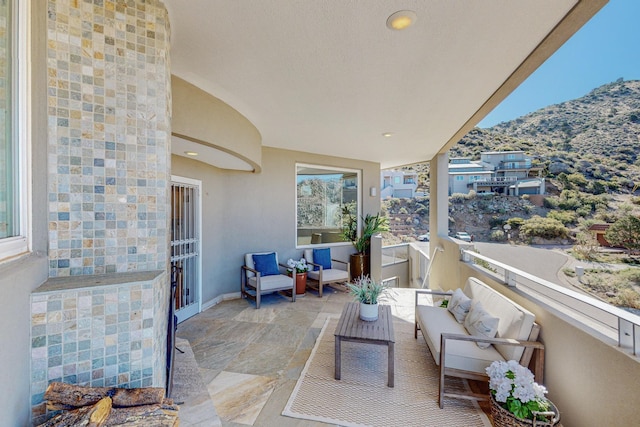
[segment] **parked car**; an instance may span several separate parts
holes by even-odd
[[[462,240],[467,242],[471,242],[472,241],[472,237],[466,232],[456,232],[455,236],[453,236],[457,239]]]
[[[428,232],[425,234],[419,235],[417,238],[418,241],[428,242],[430,237]]]

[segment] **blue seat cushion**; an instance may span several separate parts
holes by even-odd
[[[325,248],[321,249],[313,249],[313,262],[322,266],[323,269],[331,269],[332,267],[330,248]],[[319,270],[318,265],[314,266],[314,270]]]
[[[252,257],[256,270],[260,272],[261,276],[277,275],[281,273],[280,272],[276,261],[276,257],[275,253],[270,253],[266,254],[253,254]]]

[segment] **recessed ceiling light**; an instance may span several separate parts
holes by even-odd
[[[193,151],[185,151],[184,154],[186,154],[188,156],[194,156],[192,157],[198,156],[198,153]]]
[[[383,135],[382,136],[387,138],[392,136],[394,134],[391,132],[386,132],[381,134]]]
[[[414,11],[406,10],[402,10],[396,12],[389,16],[387,20],[386,24],[389,29],[396,30],[403,30],[407,28],[413,24],[417,20],[417,15]]]

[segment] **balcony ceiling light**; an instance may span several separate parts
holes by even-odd
[[[394,134],[391,132],[384,132],[386,133],[382,133],[382,136],[386,138],[388,138],[392,136]]]
[[[403,30],[409,27],[416,21],[417,17],[416,13],[414,11],[406,10],[402,10],[394,13],[388,17],[386,24],[389,29],[396,30]]]
[[[184,154],[188,155],[186,156],[191,156],[193,157],[198,156],[198,153],[194,151],[185,151]]]

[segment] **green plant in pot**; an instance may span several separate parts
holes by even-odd
[[[361,218],[362,222],[362,231],[358,234],[358,218],[355,212],[356,208],[355,204],[351,203],[343,206],[342,210],[343,222],[343,227],[342,234],[345,239],[351,241],[357,253],[352,255],[350,260],[351,276],[356,278],[368,275],[370,273],[369,262],[369,254],[371,237],[383,231],[388,231],[388,218],[383,216],[379,213],[375,215],[368,214]]]
[[[378,317],[378,303],[388,286],[381,282],[377,282],[367,276],[362,276],[354,280],[354,284],[348,282],[347,286],[351,294],[360,304],[360,318],[365,321],[375,321]]]

